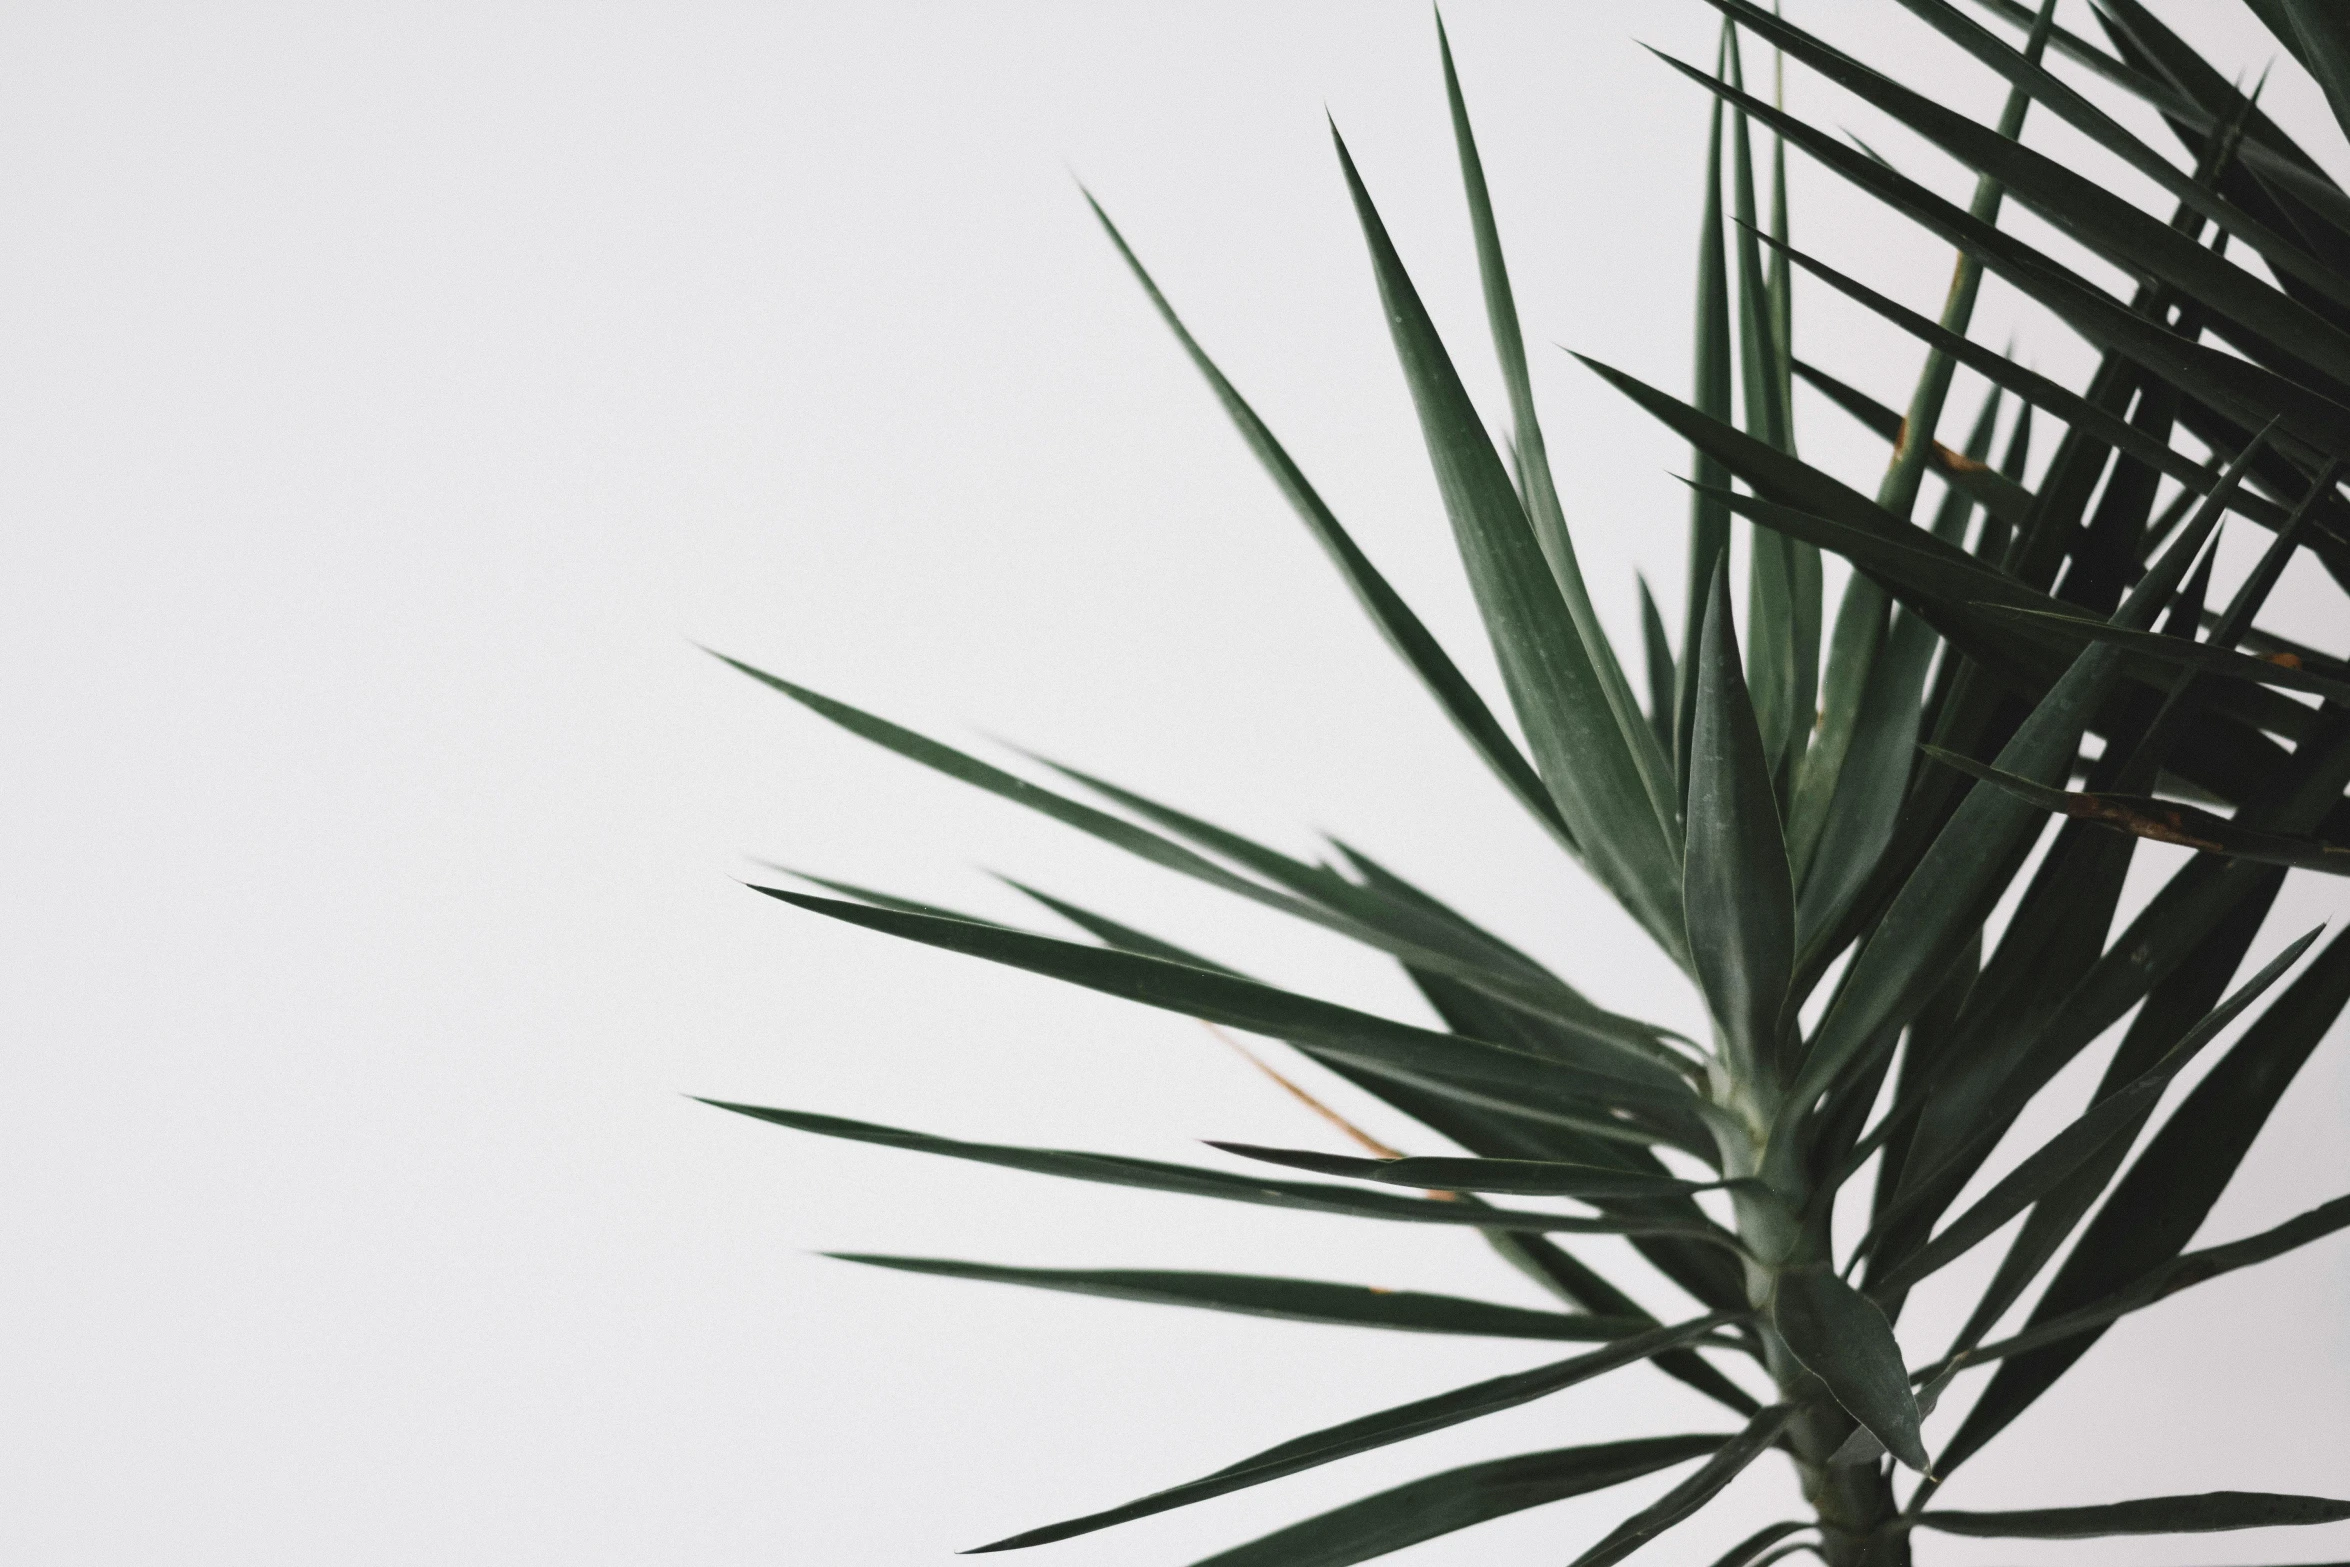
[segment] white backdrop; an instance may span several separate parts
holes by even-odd
[[[0,325],[8,527],[0,548],[6,1095],[0,1099],[0,1556],[22,1563],[911,1563],[1184,1478],[1318,1425],[1547,1357],[1535,1346],[1318,1329],[870,1273],[809,1255],[843,1247],[1043,1264],[1207,1266],[1532,1298],[1473,1238],[1119,1192],[799,1137],[691,1104],[703,1092],[979,1137],[1192,1158],[1207,1135],[1322,1146],[1327,1133],[1190,1023],[827,924],[740,889],[756,855],[1000,914],[1021,904],[982,872],[1008,869],[1305,989],[1418,1015],[1382,962],[1246,913],[863,746],[707,660],[704,641],[955,740],[1005,734],[1299,850],[1337,830],[1520,937],[1610,1004],[1687,1025],[1679,984],[1465,757],[1257,472],[1089,223],[1070,176],[1088,181],[1371,552],[1473,669],[1487,669],[1319,120],[1335,112],[1480,395],[1493,394],[1426,12],[1420,5],[17,4],[0,17]],[[1703,106],[1632,40],[1705,57],[1707,10],[1458,3],[1450,18],[1514,260],[1555,457],[1603,611],[1631,639],[1633,568],[1675,581],[1685,507],[1678,447],[1548,345],[1559,341],[1683,388]],[[2130,1322],[1950,1488],[1954,1506],[2044,1505],[2213,1486],[2338,1491],[2350,1466],[2350,1251],[2332,1242]],[[1051,1551],[1066,1563],[1178,1563],[1385,1484],[1489,1454],[1721,1422],[1673,1382],[1636,1370],[1522,1411]],[[2274,1120],[2208,1233],[2244,1234],[2342,1188],[2350,1082],[2338,1029]],[[1948,256],[1798,166],[1797,237],[1921,307],[1939,298]],[[1934,1562],[2170,1563],[2350,1556],[2350,1530],[2044,1549],[1929,1541]],[[1663,1478],[1420,1547],[1412,1564],[1566,1561]],[[1995,87],[1889,7],[1790,8],[1987,115]],[[1799,298],[1801,348],[1897,402],[1916,356],[1816,290]],[[1650,1557],[1698,1563],[1793,1499],[1774,1462]],[[2080,348],[1991,289],[1983,319],[2047,369],[2077,371]],[[1863,482],[1882,456],[1830,409],[1804,405],[1805,444]],[[1792,98],[1959,189],[1948,166],[1796,79]],[[2267,56],[2224,0],[2164,8],[2252,70]],[[2258,952],[2345,908],[2339,884],[2294,884]],[[2266,101],[2343,168],[2312,91],[2282,70]],[[2285,611],[2338,641],[2340,594],[2304,579]],[[1937,1348],[1956,1296],[1920,1300],[1913,1348]]]

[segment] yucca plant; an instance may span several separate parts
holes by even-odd
[[[1711,96],[1691,393],[1684,399],[1595,361],[1589,367],[1692,445],[1688,565],[1678,646],[1646,596],[1643,689],[1593,613],[1545,446],[1491,202],[1448,46],[1440,57],[1508,413],[1498,442],[1471,401],[1342,142],[1337,157],[1515,727],[1498,717],[1368,559],[1108,224],[1118,255],[1378,628],[1507,791],[1689,977],[1713,1026],[1702,1041],[1604,1008],[1529,955],[1353,848],[1310,864],[1080,771],[1046,786],[747,664],[740,669],[850,732],[1170,870],[1365,944],[1401,962],[1437,1021],[1412,1024],[1293,993],[1045,893],[1037,900],[1092,938],[1073,942],[843,884],[764,892],[806,911],[1283,1041],[1460,1150],[1432,1157],[1220,1145],[1252,1170],[974,1143],[794,1110],[723,1106],[788,1128],[1078,1179],[1340,1215],[1471,1228],[1558,1300],[1555,1311],[1291,1279],[1161,1271],[1057,1271],[894,1256],[857,1259],[918,1272],[1317,1322],[1588,1345],[1565,1358],[1343,1422],[1130,1502],[983,1546],[1033,1547],[1249,1487],[1647,1364],[1723,1405],[1732,1430],[1591,1443],[1454,1468],[1215,1555],[1215,1567],[1339,1567],[1510,1512],[1686,1464],[1687,1476],[1573,1559],[1610,1564],[1689,1517],[1768,1451],[1786,1454],[1805,1506],[1721,1558],[1744,1567],[1807,1551],[1838,1567],[1909,1563],[1917,1533],[2046,1539],[2305,1524],[2350,1518],[2350,1500],[2226,1490],[1997,1513],[1936,1507],[1937,1488],[2066,1372],[2119,1317],[2350,1226],[2350,1197],[2335,1196],[2244,1240],[2187,1249],[2286,1086],[2350,998],[2350,939],[2304,935],[2239,977],[2285,876],[2350,867],[2350,663],[2259,628],[2264,601],[2297,555],[2350,586],[2350,198],[2256,103],[2134,0],[2093,0],[2097,39],[2058,28],[2047,4],[1901,2],[2012,87],[1997,125],[1978,124],[1746,0],[1709,0],[1725,20],[1715,61],[1664,63]],[[1920,317],[1789,243],[1784,172],[1791,148],[1955,248],[1960,261],[1939,320]],[[1745,87],[1741,45],[1825,78],[1977,172],[1966,208]],[[1886,407],[1796,356],[1791,297],[1798,271],[1915,337],[1924,363],[1905,411]],[[1978,282],[1988,269],[2102,355],[2084,385],[2059,385],[1968,338]],[[2350,127],[2350,18],[2318,0],[2249,0],[2252,9]],[[1878,432],[1891,454],[1869,494],[1798,456],[1790,412],[1798,379]],[[1909,1293],[1999,1236],[1997,1269],[1953,1342],[1902,1342]],[[2025,144],[2027,115],[2053,116],[2136,172],[2155,211]],[[1688,1301],[1642,1304],[1575,1252],[1584,1235],[1625,1236]],[[2014,201],[2133,280],[2126,299],[1998,226]],[[2103,1077],[2044,1140],[2008,1136],[2065,1067],[2103,1042]],[[2269,536],[2256,566],[2223,602],[2206,602],[2218,532],[2231,517]],[[2126,918],[2122,883],[2143,838],[2194,851]],[[1991,389],[1957,451],[1931,440],[1961,366]],[[2118,92],[2152,107],[2178,145],[2148,146],[2097,105]],[[1823,612],[1823,551],[1852,568],[1832,619]],[[1751,528],[1741,614],[1729,567],[1735,518]],[[2053,424],[2053,454],[2034,467],[2027,442]],[[2001,400],[2019,411],[1994,462]]]

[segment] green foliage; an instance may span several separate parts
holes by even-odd
[[[1505,789],[1685,973],[1713,1028],[1703,1043],[1597,1005],[1563,975],[1350,847],[1310,864],[1079,769],[1044,764],[1095,805],[758,669],[735,666],[852,734],[1184,876],[1359,942],[1402,965],[1434,1017],[1409,1023],[1294,993],[1017,882],[1089,940],[1064,940],[816,876],[838,898],[759,888],[797,909],[1282,1041],[1426,1128],[1439,1152],[1369,1156],[1218,1142],[1237,1169],[968,1142],[804,1112],[720,1105],[781,1127],[1095,1183],[1474,1231],[1558,1300],[1549,1310],[1308,1280],[1139,1268],[1059,1269],[844,1253],[898,1271],[1330,1325],[1596,1345],[1572,1357],[1356,1418],[1129,1502],[980,1547],[1004,1551],[1093,1532],[1521,1405],[1615,1370],[1650,1364],[1736,1411],[1740,1430],[1605,1442],[1472,1464],[1383,1491],[1213,1557],[1203,1567],[1342,1567],[1532,1506],[1695,1462],[1681,1481],[1575,1556],[1575,1567],[1614,1563],[1694,1514],[1766,1451],[1791,1459],[1809,1515],[1753,1534],[1720,1567],[1812,1553],[1835,1567],[1905,1567],[1919,1532],[2040,1540],[2280,1526],[2350,1519],[2350,1501],[2226,1491],[1999,1513],[1936,1507],[1941,1480],[2020,1417],[2126,1314],[2350,1228],[2350,1197],[2334,1196],[2254,1237],[2188,1250],[2291,1080],[2350,1003],[2350,937],[2299,936],[2239,978],[2286,874],[2350,872],[2350,662],[2257,625],[2278,578],[2301,555],[2350,586],[2350,197],[2247,96],[2134,0],[2100,0],[2094,41],[2053,25],[2054,5],[1901,3],[2009,90],[1997,123],[1980,124],[1748,0],[1707,0],[1725,19],[1711,68],[1666,61],[1709,116],[1687,398],[1590,359],[1590,370],[1691,445],[1689,557],[1678,639],[1640,582],[1641,692],[1594,611],[1545,442],[1497,216],[1449,38],[1437,50],[1507,417],[1496,442],[1342,141],[1336,152],[1457,549],[1500,671],[1508,720],[1477,691],[1200,346],[1097,205],[1118,256],[1376,626]],[[1940,317],[1917,314],[1790,243],[1789,149],[1960,252]],[[1797,272],[1914,337],[1922,358],[1905,404],[1888,405],[1794,352]],[[1963,207],[1746,80],[1757,47],[1929,141],[1975,176]],[[2100,362],[2073,387],[1969,338],[1986,271],[2087,341]],[[2350,23],[2311,0],[2255,0],[2250,9],[2350,127]],[[1934,1354],[1903,1338],[1904,1304],[1959,1257],[1998,1243],[1999,1264],[1958,1337]],[[1889,446],[1874,487],[1828,473],[1798,451],[1797,382]],[[1626,1236],[1691,1302],[1653,1310],[1574,1252],[1583,1235]],[[2127,1018],[2088,1101],[2049,1107],[2056,1131],[2023,1149],[2010,1134],[2062,1072]],[[2270,539],[2223,610],[2205,608],[2218,532],[2232,516]],[[2127,297],[2000,225],[2011,200],[2130,281]],[[2123,923],[2124,876],[2148,839],[2190,852]],[[1959,449],[1935,439],[1959,369],[1989,384]],[[2119,173],[2029,145],[2035,108],[2098,148]],[[2104,107],[2132,97],[2155,110],[2176,145],[2148,145]],[[2208,1050],[2217,1062],[2158,1120],[2167,1088]],[[1823,555],[1850,570],[1836,614],[1824,615]],[[2060,432],[2036,475],[2027,464],[2035,420]]]

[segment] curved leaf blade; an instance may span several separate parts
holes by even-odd
[[[1648,1331],[1655,1325],[1643,1319],[1581,1315],[1522,1308],[1451,1296],[1354,1285],[1239,1274],[1161,1270],[1082,1270],[1025,1268],[942,1259],[839,1252],[822,1254],[834,1259],[909,1273],[1012,1285],[1142,1303],[1192,1307],[1280,1320],[1450,1335],[1574,1342],[1606,1342]]]
[[[1770,758],[1743,680],[1725,572],[1717,570],[1705,617],[1689,767],[1683,900],[1693,965],[1736,1076],[1759,1082],[1775,1069],[1777,1027],[1795,956],[1795,898]]]
[[[1195,1167],[1109,1154],[975,1143],[815,1113],[704,1099],[711,1106],[790,1129],[1041,1174],[1179,1195],[1207,1197],[1342,1216],[1533,1232],[1622,1234],[1645,1229],[1735,1244],[1720,1230],[1702,1231],[1679,1220],[1574,1218],[1307,1183],[1273,1181]]]
[[[1757,1413],[1737,1436],[1725,1443],[1699,1471],[1614,1530],[1599,1543],[1574,1560],[1572,1567],[1608,1567],[1696,1513],[1774,1443],[1794,1412],[1790,1405],[1771,1405]]]
[[[2231,1531],[2255,1527],[2308,1526],[2350,1519],[2350,1501],[2314,1496],[2258,1492],[2218,1491],[2204,1493],[2148,1498],[2092,1506],[1996,1512],[1930,1510],[1918,1516],[1916,1525],[1946,1533],[1987,1538],[2078,1539],[2128,1535]]]
[[[1363,232],[1384,307],[1449,519],[1514,706],[1530,740],[1536,766],[1595,874],[1669,953],[1680,959],[1686,950],[1678,903],[1678,812],[1668,789],[1657,795],[1634,758],[1638,736],[1625,735],[1597,669],[1566,608],[1510,480],[1341,139],[1336,142],[1341,168]]]
[[[2300,937],[2210,1013],[2154,1064],[2094,1105],[2045,1142],[1964,1213],[1882,1280],[1872,1280],[1871,1293],[1881,1297],[1902,1289],[1960,1257],[2050,1190],[2140,1115],[2194,1056],[2300,958],[2321,931],[2313,930]],[[1880,1229],[1899,1218],[1900,1204],[1876,1221]]]
[[[782,902],[864,928],[1021,969],[1121,998],[1313,1047],[1368,1069],[1406,1077],[1473,1102],[1493,1102],[1522,1115],[1565,1115],[1579,1127],[1601,1105],[1650,1103],[1674,1114],[1697,1105],[1695,1093],[1665,1077],[1633,1080],[1578,1067],[1530,1051],[1414,1027],[1229,975],[1134,953],[1082,945],[1000,927],[871,908],[770,888],[755,889]]]
[[[1540,778],[1485,703],[1420,620],[1369,561],[1269,429],[1199,345],[1099,203],[1088,193],[1085,199],[1152,304],[1280,490],[1330,557],[1383,637],[1412,670],[1504,787],[1573,854],[1580,850]]]
[[[2056,629],[2085,641],[2109,642],[2134,655],[2197,672],[2314,693],[2338,704],[2350,704],[2350,684],[2306,669],[2291,655],[2262,657],[2169,634],[2114,627],[2101,620],[2013,605],[1985,604],[1976,607],[1991,617],[2036,630]]]
[[[2082,1237],[2033,1312],[2030,1328],[2141,1281],[2182,1250],[2218,1200],[2286,1086],[2350,1000],[2350,936],[2337,936],[2194,1088],[2151,1141]],[[1952,1465],[1979,1449],[2061,1377],[2095,1341],[2073,1336],[2068,1342],[2006,1363],[1954,1437],[1948,1455]]]
[[[2054,789],[1931,746],[1924,751],[1941,764],[1972,776],[2042,810],[2078,820],[2088,820],[2137,837],[2221,856],[2350,876],[2350,846],[2239,827],[2231,820],[2193,806],[2154,797]]]
[[[1797,1359],[1826,1385],[1839,1404],[1902,1463],[1923,1474],[1930,1467],[1921,1432],[1921,1416],[1891,1325],[1878,1305],[1824,1267],[1790,1269],[1781,1274],[1773,1296],[1773,1322]]]
[[[1484,1381],[1352,1420],[1275,1446],[1211,1474],[1110,1509],[1023,1532],[973,1549],[966,1555],[1018,1549],[1074,1537],[1225,1494],[1526,1403],[1696,1340],[1733,1318],[1731,1313],[1719,1313],[1652,1332],[1561,1362]]]
[[[1417,1157],[1374,1159],[1212,1140],[1210,1145],[1233,1155],[1322,1174],[1344,1176],[1419,1189],[1592,1199],[1680,1196],[1742,1184],[1734,1181],[1686,1181],[1667,1175],[1573,1162],[1507,1158]]]
[[[1619,1484],[1714,1451],[1725,1439],[1719,1436],[1673,1436],[1553,1450],[1475,1464],[1420,1479],[1333,1510],[1199,1562],[1194,1567],[1345,1567],[1511,1513]]]
[[[2350,1227],[2350,1195],[2335,1199],[2244,1240],[2187,1253],[2142,1278],[2139,1282],[2094,1302],[2034,1324],[2014,1335],[1952,1356],[1912,1378],[1931,1377],[1951,1367],[1962,1367],[2015,1357],[2101,1327],[2125,1315],[2151,1306],[2182,1290],[2245,1267],[2254,1266]]]
[[[1447,33],[1440,15],[1437,24],[1442,69],[1491,333],[1511,406],[1514,450],[1525,514],[1635,763],[1661,812],[1673,794],[1670,748],[1656,746],[1589,595],[1564,518],[1532,394],[1524,341],[1488,188]]]

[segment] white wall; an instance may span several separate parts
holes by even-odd
[[[1517,934],[1609,1003],[1687,1024],[1678,983],[1465,757],[1255,471],[1090,224],[1069,175],[1087,179],[1368,548],[1472,667],[1486,668],[1319,118],[1335,112],[1481,394],[1492,393],[1425,9],[1415,5],[510,4],[18,5],[0,17],[0,427],[9,525],[0,546],[6,1094],[0,1101],[0,1554],[22,1563],[911,1563],[1180,1479],[1315,1426],[1545,1357],[1528,1346],[1322,1330],[867,1273],[808,1254],[841,1247],[1039,1263],[1213,1266],[1531,1298],[1468,1237],[1183,1202],[800,1138],[689,1103],[705,1092],[968,1135],[1190,1158],[1204,1135],[1319,1145],[1326,1133],[1190,1023],[825,924],[737,887],[756,855],[1002,914],[1020,906],[980,868],[1010,869],[1312,991],[1408,1010],[1382,963],[1233,908],[860,745],[705,659],[705,641],[947,737],[1006,734],[1298,849],[1338,830]],[[1702,105],[1630,39],[1704,57],[1705,8],[1461,4],[1450,16],[1514,257],[1555,455],[1604,612],[1632,637],[1631,569],[1676,580],[1685,454],[1548,343],[1683,387]],[[2028,1505],[2217,1486],[2338,1491],[2350,1452],[2350,1253],[2334,1242],[2126,1325],[1948,1493],[1954,1506]],[[1056,1550],[1056,1563],[1178,1563],[1357,1494],[1477,1456],[1720,1421],[1674,1383],[1636,1371],[1507,1416]],[[2241,1235],[2340,1189],[2350,1105],[2338,1031],[2278,1115],[2210,1232]],[[1938,299],[1948,256],[1800,169],[1797,235],[1916,304]],[[1399,1561],[1562,1562],[1662,1480],[1512,1519]],[[2054,1550],[1935,1543],[1933,1560],[2152,1563],[2350,1555],[2339,1530]],[[1984,114],[1994,89],[1891,7],[1791,7]],[[1815,292],[1801,306],[1804,349],[1896,400],[1915,354]],[[1655,1558],[1697,1563],[1793,1498],[1768,1464]],[[1984,330],[2069,373],[2082,351],[1992,289]],[[1863,482],[1880,455],[1831,410],[1805,406],[1806,446]],[[2345,908],[2337,881],[2290,891],[2260,951]],[[2233,6],[2166,7],[2258,66]],[[2285,613],[2339,641],[2339,593],[2305,579]],[[2269,103],[2316,128],[2315,96],[2281,71]],[[1839,124],[1875,124],[1798,79],[1793,102]],[[1948,183],[1949,166],[1873,128],[1871,138]]]

